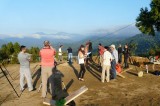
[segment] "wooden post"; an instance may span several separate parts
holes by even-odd
[[[68,96],[65,98],[65,102],[66,101],[64,105],[66,105],[73,100],[88,90],[89,89],[85,86],[82,87],[76,91],[72,93]],[[56,102],[55,100],[52,100],[45,98],[44,102],[43,103],[43,104],[48,105],[50,105],[55,106]]]

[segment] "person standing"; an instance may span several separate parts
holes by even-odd
[[[92,45],[92,43],[89,39],[89,43],[88,52],[90,52],[89,56],[87,57],[89,57],[89,61],[92,62],[93,62],[92,55],[92,48],[93,50]]]
[[[99,43],[98,47],[99,51],[100,61],[99,65],[100,64],[101,67],[103,63],[103,58],[104,48],[101,43]]]
[[[87,70],[85,70],[84,59],[86,58],[85,53],[85,49],[84,45],[81,45],[78,51],[78,61],[80,65],[79,79],[80,81],[84,81],[83,77],[84,78],[85,71]]]
[[[122,59],[123,50],[121,45],[121,43],[118,48],[118,61],[121,65]]]
[[[18,54],[18,58],[20,65],[20,90],[23,91],[24,89],[24,78],[26,78],[28,87],[29,89],[29,91],[33,91],[32,78],[30,68],[30,64],[31,54],[26,53],[27,48],[25,48],[27,47],[22,45],[20,48],[21,52]]]
[[[129,68],[128,60],[129,56],[129,51],[127,43],[124,47],[124,52],[123,50],[124,58],[124,68]]]
[[[111,45],[110,47],[112,56],[111,67],[111,71],[112,79],[116,79],[116,65],[118,62],[118,52],[115,47],[115,45]]]
[[[58,52],[58,59],[59,61],[63,61],[63,54],[62,49],[63,45],[60,45]]]
[[[69,63],[72,63],[72,48],[70,47],[67,49],[68,53],[68,59]]]
[[[56,52],[54,48],[50,45],[49,41],[44,41],[44,47],[41,49],[39,55],[40,53],[41,61],[41,68],[42,82],[42,98],[45,98],[47,93],[47,82],[49,78],[52,74],[52,71],[55,65],[54,63],[54,59]]]
[[[87,42],[84,49],[85,53],[85,54],[87,57],[85,59],[85,64],[88,65],[89,55],[88,57],[89,47],[89,42]]]
[[[106,81],[109,82],[110,80],[110,69],[111,65],[112,57],[111,53],[107,50],[109,50],[109,47],[105,46],[103,57],[103,62],[102,69],[101,82],[104,83],[105,77],[106,74],[107,76],[106,77]]]

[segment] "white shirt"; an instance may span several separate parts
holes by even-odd
[[[80,58],[78,54],[78,63],[80,64],[84,64],[84,58]]]
[[[112,55],[109,51],[105,51],[103,55],[103,65],[106,65],[111,66],[111,60],[113,59],[112,56]]]
[[[58,55],[62,55],[62,50],[63,49],[59,48],[59,52]]]

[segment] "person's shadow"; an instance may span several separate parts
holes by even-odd
[[[64,75],[58,70],[54,68],[53,70],[53,74],[49,77],[49,82],[51,85],[51,89],[52,99],[57,101],[60,100],[64,99],[65,98],[69,95],[67,91],[68,91],[69,88],[72,84],[74,82],[73,79],[65,86],[64,82],[62,81],[62,77],[64,77]],[[73,101],[68,104],[70,106],[75,106],[75,102]],[[63,84],[63,88],[62,86]]]
[[[34,74],[32,77],[32,78],[36,77],[33,83],[33,88],[35,88],[39,79],[40,79],[41,75],[41,66]]]
[[[69,63],[69,65],[73,70],[77,78],[78,78],[79,74],[77,70],[72,64],[73,63]]]
[[[86,67],[86,68],[88,71],[90,73],[96,78],[100,81],[101,81],[101,76],[96,72],[91,69],[89,65],[87,66]]]
[[[33,89],[36,90],[36,86],[39,79],[40,79],[41,76],[41,67],[32,75],[32,79],[34,79],[35,78],[35,80],[33,81]],[[27,83],[24,85],[24,89],[26,89],[28,86]],[[36,78],[35,77],[36,77]]]

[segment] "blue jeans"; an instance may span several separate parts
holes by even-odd
[[[72,53],[68,53],[68,60],[71,64],[72,60]]]
[[[116,79],[116,61],[114,60],[112,60],[111,65],[111,73],[112,79]]]

